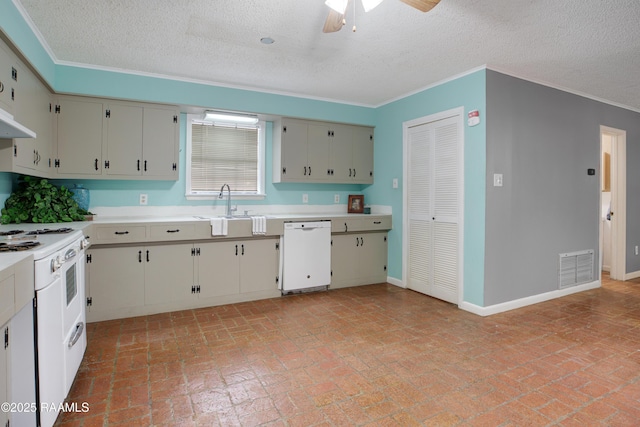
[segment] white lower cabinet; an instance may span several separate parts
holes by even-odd
[[[279,254],[277,247],[278,238],[267,239],[148,245],[144,246],[110,246],[92,247],[87,252],[86,286],[87,304],[87,318],[89,322],[235,302],[249,299],[248,295],[259,295],[263,297],[278,296],[277,277]]]
[[[36,415],[34,411],[35,399],[35,359],[33,343],[34,339],[33,306],[29,302],[1,328],[2,344],[0,348],[0,403],[7,403],[11,405],[15,405],[0,411],[0,426],[36,426]]]
[[[277,246],[279,239],[263,239],[259,240],[247,240],[207,243],[197,245],[199,252],[197,259],[198,266],[197,273],[197,283],[200,297],[212,297],[266,291],[276,291],[279,253]]]
[[[9,359],[8,355],[9,353],[4,343],[6,338],[3,338],[3,344],[0,348],[0,403],[9,402],[9,379],[10,375],[9,370]],[[0,411],[0,426],[6,426],[8,422],[9,412],[7,411]],[[3,337],[8,336],[9,330],[9,323],[3,325],[1,331]]]
[[[375,283],[387,282],[387,232],[374,232],[372,233],[346,234],[332,234],[332,279],[330,287],[331,289]]]
[[[145,291],[144,282],[145,272],[142,258],[144,247],[102,247],[98,248],[90,248],[87,252],[86,279],[87,319],[98,316],[102,313],[118,312],[124,316],[134,314],[133,310],[137,307],[144,305]]]

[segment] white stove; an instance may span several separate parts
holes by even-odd
[[[34,313],[36,397],[38,426],[45,427],[52,427],[58,415],[61,405],[68,394],[86,349],[85,310],[85,289],[84,280],[85,248],[89,245],[82,231],[67,227],[47,227],[40,224],[21,224],[17,226],[0,226],[0,257],[7,252],[25,252],[34,256],[34,270],[35,308]]]
[[[34,260],[39,260],[66,246],[76,239],[84,238],[82,231],[67,227],[45,227],[41,224],[22,224],[9,226],[7,225],[0,226],[0,253],[9,252],[27,251],[34,256]]]

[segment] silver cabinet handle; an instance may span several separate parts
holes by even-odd
[[[76,326],[75,332],[74,333],[68,344],[68,348],[72,348],[76,343],[82,335],[82,334],[84,327],[84,322],[79,322]]]

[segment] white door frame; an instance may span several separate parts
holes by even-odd
[[[607,134],[614,136],[612,140],[611,155],[611,210],[613,217],[611,223],[611,259],[610,278],[617,280],[626,280],[632,277],[627,277],[626,270],[626,131],[601,125],[600,128],[600,135]],[[600,137],[600,153],[602,153],[602,137]],[[600,237],[600,250],[602,250],[602,234]],[[602,266],[601,261],[599,267],[601,273]],[[601,211],[601,202],[598,210]]]
[[[457,116],[460,132],[458,146],[458,154],[460,178],[458,182],[458,205],[459,209],[458,232],[458,284],[457,288],[458,306],[462,304],[464,300],[463,290],[464,252],[464,135],[464,108],[463,106],[430,115],[403,122],[403,221],[402,244],[403,249],[402,256],[402,281],[403,287],[408,288],[407,276],[408,274],[408,245],[409,241],[408,230],[408,193],[407,189],[408,177],[408,132],[409,128]]]

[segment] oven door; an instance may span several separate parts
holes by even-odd
[[[36,292],[37,304],[37,338],[39,398],[40,423],[41,427],[52,427],[59,412],[43,405],[53,405],[61,403],[65,397],[64,349],[63,344],[64,337],[63,332],[63,316],[62,311],[64,294],[63,296],[62,280],[58,276],[52,283]]]
[[[86,347],[85,312],[84,259],[84,251],[75,248],[65,251],[61,273],[63,300],[63,328],[64,340],[63,344],[65,361],[64,365],[65,373],[65,398],[68,393],[81,363]]]
[[[53,282],[36,292],[37,308],[38,360],[40,422],[42,427],[49,427],[53,425],[58,414],[57,408],[67,396],[81,362],[86,346],[84,291],[84,276],[83,251],[77,248],[63,253],[65,260],[54,276]]]

